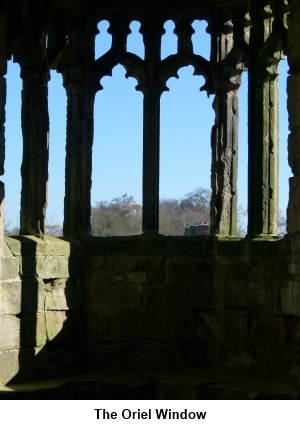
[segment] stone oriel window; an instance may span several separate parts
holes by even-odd
[[[2,52],[0,74],[1,94],[5,94],[6,59],[12,55],[20,65],[23,83],[22,98],[22,121],[23,147],[20,234],[45,234],[49,145],[48,81],[51,67],[62,74],[67,96],[67,122],[64,211],[64,233],[66,237],[90,234],[92,153],[94,124],[94,103],[96,93],[101,90],[101,79],[111,74],[115,66],[120,65],[125,68],[127,75],[137,80],[137,90],[143,93],[143,215],[142,228],[144,233],[156,234],[159,229],[160,114],[161,98],[168,80],[177,74],[179,69],[191,65],[196,73],[204,78],[202,89],[214,98],[213,105],[215,116],[211,137],[211,186],[212,192],[210,222],[211,234],[236,235],[237,225],[238,118],[238,96],[242,72],[248,68],[249,79],[248,122],[248,235],[274,235],[277,229],[278,183],[278,92],[277,84],[278,66],[285,46],[287,29],[286,19],[287,0],[276,0],[269,3],[254,0],[247,2],[212,2],[213,6],[205,2],[182,4],[169,8],[155,3],[153,6],[124,8],[95,3],[93,11],[88,7],[77,8],[68,6],[67,2],[49,2],[49,10],[44,3],[37,1],[24,2],[23,11],[6,6],[0,8],[1,16],[0,51]],[[195,21],[207,21],[211,42],[210,57],[206,58],[194,50]],[[177,38],[177,51],[161,59],[161,46],[165,23],[172,20]],[[98,22],[108,21],[112,45],[95,57],[95,40]],[[127,49],[127,41],[135,22],[140,23],[139,31],[143,40],[144,59]],[[5,97],[1,97],[0,111],[0,146],[4,148]],[[1,173],[4,162],[4,152],[1,148]],[[5,30],[11,22],[19,24]],[[1,184],[1,202],[4,194]]]

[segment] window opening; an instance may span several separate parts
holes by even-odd
[[[5,184],[5,208],[4,223],[6,235],[15,235],[19,234],[20,220],[20,205],[21,183],[21,173],[20,173],[22,158],[22,140],[21,117],[21,101],[22,81],[20,77],[20,68],[18,64],[9,60],[6,78],[7,82],[6,112],[5,133],[6,142],[5,151],[5,174],[1,179]]]
[[[195,32],[192,36],[193,50],[194,54],[200,55],[209,61],[210,57],[210,48],[211,40],[210,36],[207,32],[207,27],[208,25],[206,21],[202,20],[197,20],[193,21],[192,26]]]
[[[211,105],[212,101],[199,89],[203,84],[204,78],[200,76],[193,77],[194,70],[192,66],[180,68],[178,81],[174,78],[170,78],[167,84],[170,90],[162,95],[161,104],[161,135],[160,140],[161,144],[160,159],[160,234],[184,235],[185,229],[192,225],[209,224],[211,152],[211,128],[214,122],[214,112]],[[197,199],[202,204],[197,204]]]
[[[66,131],[66,93],[62,81],[62,76],[55,71],[51,71],[51,78],[48,85],[48,99],[50,128],[49,151],[49,163],[48,198],[46,222],[46,234],[54,236],[62,236],[63,214],[65,167],[65,153]]]
[[[173,21],[169,20],[167,21],[166,21],[164,25],[165,33],[162,37],[161,48],[161,59],[163,59],[169,56],[177,53],[177,47],[178,39],[174,32],[175,28],[175,24]]]
[[[287,84],[288,68],[287,58],[279,62],[279,75],[278,79],[279,91],[279,203],[278,226],[278,234],[282,235],[286,233],[286,210],[288,205],[289,189],[289,179],[292,175],[290,167],[288,163],[288,149],[287,145],[289,132],[288,127],[287,97],[287,92],[286,88]]]
[[[95,130],[93,152],[92,190],[91,194],[92,208],[92,234],[99,236],[123,236],[142,233],[142,145],[143,137],[142,94],[134,89],[138,83],[132,78],[125,79],[125,70],[123,66],[118,65],[113,70],[112,78],[105,77],[100,81],[104,89],[97,94],[95,105]]]
[[[104,20],[99,22],[98,27],[99,32],[96,36],[95,43],[95,57],[98,58],[102,56],[108,51],[109,51],[112,45],[112,37],[109,33],[108,31],[110,26],[109,22],[106,20]]]
[[[132,21],[130,25],[130,27],[131,33],[128,35],[127,40],[127,51],[135,54],[141,58],[144,59],[145,55],[145,51],[144,46],[142,34],[140,32],[141,23],[137,21]]]
[[[248,212],[248,73],[243,71],[242,78],[242,83],[238,91],[239,105],[239,109],[238,116],[239,114],[238,129],[238,172],[237,187],[238,191],[237,216],[237,236],[244,236],[247,234]]]

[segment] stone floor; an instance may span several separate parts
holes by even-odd
[[[300,399],[300,394],[289,383],[250,379],[243,379],[230,375],[224,375],[212,370],[204,372],[194,368],[184,369],[178,367],[171,369],[150,370],[146,372],[103,371],[96,374],[84,374],[65,378],[31,382],[11,385],[4,387],[0,387],[0,400],[6,400],[101,400],[214,400],[228,399],[233,400],[279,400]]]

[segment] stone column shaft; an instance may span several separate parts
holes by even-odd
[[[212,131],[212,171],[211,175],[212,187],[211,228],[212,232],[227,235],[235,234],[237,229],[237,166],[238,162],[237,158],[238,154],[238,94],[236,90],[231,92],[216,94],[214,102],[214,108],[216,112],[216,119]]]
[[[23,235],[27,234],[40,235],[45,233],[45,221],[47,201],[48,168],[49,148],[49,125],[48,102],[48,88],[43,86],[33,86],[26,78],[23,80],[22,101],[22,122],[23,144],[23,156],[21,169],[22,181],[21,201],[20,224],[20,234]]]
[[[253,12],[258,14],[258,18],[251,31],[250,44],[248,101],[248,136],[249,140],[248,153],[248,231],[249,235],[276,234],[277,230],[278,208],[278,169],[279,131],[278,96],[277,75],[275,71],[278,64],[275,60],[272,69],[268,64],[269,59],[274,59],[271,40],[272,20],[264,10],[257,10]]]
[[[144,103],[143,116],[144,120],[143,131],[143,225],[143,233],[158,233],[159,225],[159,146],[160,124],[160,92],[155,89],[144,94]]]
[[[238,90],[240,83],[240,76],[242,69],[238,71],[237,59],[240,54],[230,57],[234,51],[235,45],[232,19],[224,12],[224,16],[220,16],[219,20],[212,29],[212,59],[214,71],[215,91],[215,98],[213,104],[215,112],[215,123],[212,129],[211,139],[212,155],[211,184],[212,188],[211,207],[211,232],[215,234],[230,235],[236,234],[237,228],[237,195],[238,143]]]
[[[94,127],[93,119],[95,94],[93,92],[89,94],[81,94],[69,87],[67,91],[68,100],[67,103],[67,131],[66,154],[66,176],[65,191],[64,214],[64,225],[63,227],[65,236],[73,236],[86,235],[90,234],[91,201],[90,203],[91,187],[92,157],[92,150]]]
[[[144,95],[143,112],[143,219],[142,223],[143,233],[158,233],[159,229],[159,173],[160,127],[160,98],[163,90],[163,86],[160,79],[160,72],[161,38],[164,33],[163,22],[155,19],[142,23],[141,32],[142,33],[145,47],[145,69],[146,81],[142,86],[142,90]]]

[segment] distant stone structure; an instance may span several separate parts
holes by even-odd
[[[186,227],[184,232],[184,236],[204,236],[209,234],[209,224],[200,224],[196,225],[193,225]]]
[[[294,0],[1,0],[0,5],[0,175],[4,174],[5,161],[6,79],[8,61],[12,59],[20,65],[22,83],[22,122],[23,146],[20,236],[3,237],[4,183],[0,181],[0,384],[68,376],[86,371],[103,372],[85,391],[73,391],[106,398],[175,399],[244,398],[300,398],[300,30],[300,1]],[[137,90],[143,92],[143,235],[129,237],[90,237],[92,152],[95,94],[102,89],[99,81],[120,63],[138,81]],[[195,74],[203,76],[205,82],[201,90],[212,96],[215,116],[210,143],[198,136],[199,144],[211,146],[211,210],[209,226],[190,226],[188,237],[167,237],[159,234],[160,99],[168,81],[183,66],[193,66]],[[45,220],[47,203],[49,134],[48,85],[51,68],[62,74],[67,101],[67,127],[65,169],[64,239],[45,237]],[[287,211],[287,236],[277,238],[278,188],[278,65],[284,54],[288,56],[289,72],[287,84],[289,124],[288,159],[292,172],[289,182],[289,201]],[[246,238],[237,238],[237,198],[239,90],[243,73],[248,73],[248,231]],[[209,60],[193,52],[193,20],[206,20],[211,40],[211,52]],[[112,47],[99,58],[95,58],[95,38],[100,20],[109,20]],[[176,53],[161,60],[161,40],[167,20],[173,20],[178,41]],[[145,51],[144,60],[126,49],[132,20],[140,21]],[[164,378],[161,372],[180,368],[184,374],[192,365],[195,370],[187,385],[184,378]],[[132,379],[121,378],[118,385],[116,368],[121,376],[134,372],[135,391],[126,390]],[[201,375],[206,375],[202,382],[193,382]]]

